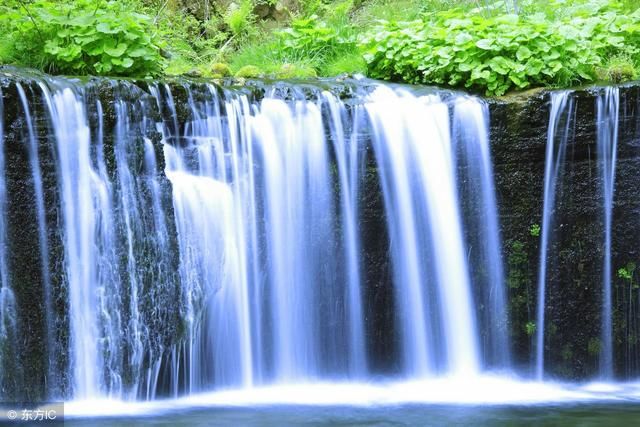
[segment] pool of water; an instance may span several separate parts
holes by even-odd
[[[80,418],[69,420],[64,425],[71,426],[148,426],[263,426],[267,427],[296,426],[380,426],[440,426],[444,425],[479,426],[520,426],[524,425],[549,426],[632,426],[640,423],[640,405],[628,402],[603,404],[586,403],[576,404],[516,406],[399,405],[376,407],[328,406],[281,406],[250,408],[227,407],[205,408],[192,408],[158,416],[129,416],[92,419]]]
[[[91,426],[231,426],[433,426],[448,425],[498,426],[544,425],[625,426],[640,424],[640,383],[605,383],[571,384],[520,381],[510,378],[485,376],[476,378],[449,378],[437,380],[390,383],[348,383],[298,384],[206,393],[175,399],[157,400],[146,402],[126,402],[114,400],[69,401],[65,406],[66,426]]]

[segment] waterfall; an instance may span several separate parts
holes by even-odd
[[[557,189],[562,175],[570,125],[573,114],[574,104],[569,91],[559,91],[551,93],[551,100],[550,115],[547,133],[547,142],[545,152],[545,162],[543,196],[542,225],[541,223],[538,280],[538,294],[536,324],[536,336],[535,375],[538,380],[542,380],[544,376],[545,311],[547,276],[547,263],[549,255],[549,249],[554,223],[554,215]]]
[[[44,334],[61,353],[48,356],[48,381],[59,383],[46,393],[81,399],[101,398],[150,399],[209,391],[307,383],[373,381],[378,378],[429,379],[440,376],[466,378],[490,369],[510,369],[504,272],[489,138],[487,106],[477,98],[436,91],[421,95],[402,88],[371,83],[349,102],[325,87],[302,88],[277,84],[258,90],[191,83],[151,84],[101,80],[82,82],[59,78],[38,77],[15,85],[25,114],[22,139],[29,155],[28,173],[33,186],[41,278],[47,318]],[[0,244],[0,269],[2,281],[2,343],[15,333],[19,313],[10,290],[10,273]],[[372,332],[372,308],[388,303],[393,314],[386,329]],[[364,209],[377,209],[383,233],[368,235],[362,222]],[[371,249],[378,247],[389,277],[371,277]],[[382,343],[391,343],[388,372],[373,362]],[[364,206],[371,179],[383,190],[378,202]],[[393,299],[380,301],[371,284],[375,280]],[[40,123],[48,123],[50,135],[45,141],[37,137]],[[6,192],[4,181],[0,181],[0,210],[4,209]],[[67,327],[68,341],[51,331]],[[43,102],[34,107],[27,93]],[[5,239],[4,223],[0,221],[0,240]],[[2,367],[10,356],[0,353]]]
[[[98,228],[96,221],[100,214],[110,211],[106,194],[106,184],[93,169],[90,154],[90,134],[82,98],[69,87],[59,89],[52,93],[45,89],[45,101],[49,109],[57,143],[64,227],[66,277],[68,281],[71,334],[71,360],[74,382],[74,395],[81,398],[98,395],[102,384],[103,353],[98,346],[99,340],[99,326],[97,317],[101,315],[118,317],[119,313],[114,307],[103,311],[98,304],[99,299],[109,297],[102,287],[104,283],[98,281],[96,265],[99,256],[95,247],[103,244],[96,235]],[[117,352],[118,343],[111,343],[110,353]],[[117,384],[111,383],[111,387],[118,388]]]
[[[472,303],[469,273],[465,255],[451,141],[448,106],[436,96],[416,97],[404,91],[394,91],[388,88],[379,88],[372,95],[366,107],[372,123],[374,146],[380,171],[390,234],[397,300],[397,310],[401,318],[404,370],[409,377],[427,376],[438,372],[438,362],[447,372],[458,375],[477,374],[480,368],[476,321]],[[439,332],[444,343],[444,349],[436,345]],[[443,349],[444,360],[439,363],[438,356]],[[434,325],[442,326],[438,332]]]
[[[364,335],[365,331],[362,302],[361,275],[361,263],[359,256],[361,249],[360,234],[357,220],[358,214],[358,199],[360,188],[361,150],[358,139],[358,117],[354,117],[351,134],[347,135],[345,123],[349,118],[344,104],[340,102],[328,92],[323,92],[323,99],[329,108],[331,120],[329,121],[336,160],[338,165],[339,183],[341,190],[340,204],[343,216],[344,229],[343,242],[346,258],[346,273],[349,313],[348,317],[349,331],[349,347],[352,351],[352,355],[349,361],[349,371],[356,377],[365,377],[368,371]]]
[[[36,139],[37,130],[34,126],[27,96],[22,86],[19,82],[16,86],[23,109],[27,131],[28,149],[35,196],[39,243],[39,254],[41,258],[42,285],[44,290],[43,297],[46,305],[45,316],[47,351],[47,363],[48,367],[47,378],[50,384],[52,392],[58,393],[60,386],[57,382],[58,377],[55,372],[57,353],[61,350],[55,339],[55,332],[54,313],[51,283],[49,269],[49,250],[45,212],[45,203],[42,174],[41,172],[37,138]]]
[[[604,234],[602,310],[602,345],[600,361],[600,375],[605,379],[611,379],[613,375],[613,365],[612,290],[612,276],[611,257],[613,202],[614,196],[618,134],[619,106],[619,87],[607,87],[597,100],[597,125],[598,169],[602,182],[604,218]]]
[[[459,179],[468,183],[461,198],[471,204],[471,219],[466,221],[469,250],[475,260],[469,267],[477,270],[474,276],[473,290],[484,295],[479,299],[486,308],[483,318],[483,330],[485,330],[484,361],[492,366],[501,369],[509,368],[511,361],[511,353],[508,332],[508,320],[504,270],[501,253],[502,244],[500,236],[496,196],[495,191],[493,165],[490,152],[489,131],[487,127],[489,120],[487,107],[476,100],[460,96],[454,104],[453,124],[455,137],[454,144],[459,146],[460,165],[468,172]]]

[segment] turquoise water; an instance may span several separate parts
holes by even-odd
[[[402,405],[383,407],[344,407],[282,406],[251,408],[194,408],[160,416],[77,419],[65,422],[67,426],[182,426],[262,426],[266,427],[297,426],[313,427],[328,426],[350,427],[354,426],[440,426],[445,425],[468,426],[524,426],[528,425],[545,426],[631,426],[640,424],[640,404],[631,402],[612,404],[584,404],[532,406],[466,406],[444,405]]]

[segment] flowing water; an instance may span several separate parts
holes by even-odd
[[[483,359],[486,365],[500,369],[511,368],[511,356],[508,326],[507,300],[500,231],[495,190],[493,164],[491,156],[488,125],[489,115],[487,106],[470,98],[460,97],[454,104],[453,126],[454,132],[454,141],[458,147],[458,167],[464,168],[467,172],[458,178],[462,183],[468,183],[461,194],[461,199],[470,204],[470,213],[465,220],[467,252],[475,261],[470,264],[475,280],[472,287],[476,293],[481,293],[479,300],[488,307],[480,318],[481,329],[487,331],[483,336]]]
[[[544,360],[545,354],[545,323],[547,272],[547,263],[550,256],[549,251],[550,244],[553,237],[554,217],[557,189],[563,173],[567,142],[570,134],[570,128],[574,105],[570,92],[566,91],[552,93],[545,159],[542,220],[540,232],[540,264],[538,272],[538,295],[536,325],[536,342],[535,377],[539,380],[543,380],[545,368]]]
[[[600,375],[605,379],[611,379],[613,375],[613,338],[612,315],[612,276],[611,257],[613,202],[615,185],[616,163],[616,156],[618,137],[618,124],[620,103],[618,87],[605,88],[604,93],[597,98],[597,117],[598,129],[597,138],[599,170],[602,182],[604,217],[604,240],[602,297],[602,346],[600,364]]]
[[[100,415],[100,406],[141,416],[165,407],[196,423],[216,412],[191,411],[193,406],[314,405],[468,404],[607,400],[606,391],[520,380],[511,352],[505,270],[486,103],[474,97],[437,90],[418,91],[372,82],[348,82],[340,88],[272,84],[257,88],[224,88],[204,83],[153,84],[100,80],[86,82],[38,76],[10,84],[20,103],[7,139],[0,102],[0,329],[0,394],[8,396],[19,375],[17,336],[24,310],[17,305],[12,280],[16,268],[7,262],[8,237],[6,220],[15,221],[14,195],[7,190],[21,183],[32,204],[32,230],[25,234],[37,264],[29,271],[43,299],[42,336],[45,341],[43,398],[71,400],[71,416]],[[570,91],[552,93],[545,162],[535,345],[535,379],[544,379],[546,287],[548,280],[547,258],[552,257],[557,189],[561,182],[574,105]],[[611,227],[619,99],[611,89],[598,100],[598,142],[604,189],[605,236],[601,375],[612,377],[611,290]],[[7,172],[4,145],[9,136],[22,142],[27,166]],[[359,409],[345,417],[371,423]],[[282,416],[296,418],[297,409]]]
[[[480,369],[477,329],[472,307],[469,273],[465,255],[451,141],[448,106],[436,96],[417,97],[405,92],[380,87],[371,96],[371,101],[366,106],[373,128],[373,143],[381,178],[391,242],[396,289],[396,305],[401,318],[404,370],[408,377],[418,377],[435,374],[442,371],[458,375],[475,375]],[[444,345],[437,345],[438,341],[444,341]]]

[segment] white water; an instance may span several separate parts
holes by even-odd
[[[352,119],[353,127],[350,136],[346,132],[344,122],[349,119],[345,106],[329,93],[324,92],[322,96],[329,108],[331,120],[329,122],[331,128],[333,147],[338,167],[339,185],[342,190],[340,199],[344,228],[343,244],[346,252],[346,273],[349,313],[348,317],[349,331],[349,347],[352,352],[349,362],[349,370],[355,378],[366,376],[368,369],[366,353],[364,317],[362,304],[361,273],[362,264],[360,260],[361,244],[359,235],[358,216],[362,155],[362,148],[359,143],[357,133],[359,120],[358,111]]]
[[[509,338],[509,324],[504,270],[502,256],[502,244],[500,234],[494,180],[493,162],[491,157],[488,125],[489,115],[487,106],[471,98],[461,97],[454,102],[453,124],[456,144],[464,159],[464,166],[467,171],[466,176],[460,176],[459,180],[465,179],[469,183],[463,197],[471,202],[472,220],[466,223],[467,233],[475,237],[473,243],[467,242],[470,247],[469,251],[474,260],[473,265],[481,270],[486,270],[486,274],[476,274],[476,281],[472,286],[475,291],[483,293],[482,303],[486,305],[483,328],[487,329],[486,337],[488,342],[484,345],[484,363],[503,370],[511,367],[511,354]],[[472,247],[474,242],[479,248]]]
[[[241,91],[221,93],[215,86],[183,87],[166,85],[149,88],[150,96],[129,83],[112,83],[113,100],[97,101],[88,87],[43,80],[39,86],[51,127],[55,161],[60,200],[59,215],[64,253],[60,286],[68,291],[69,365],[72,397],[77,400],[154,398],[228,390],[256,390],[257,395],[303,384],[338,384],[356,392],[363,383],[384,374],[392,381],[410,380],[396,389],[474,383],[486,368],[509,369],[503,273],[485,106],[475,98],[412,94],[405,90],[382,86],[361,97],[356,105],[347,105],[327,91],[286,101],[273,94],[257,102]],[[371,331],[372,302],[367,286],[378,278],[368,275],[366,249],[380,243],[389,249],[390,287],[395,309],[388,330]],[[361,218],[365,175],[382,183],[381,223],[389,235],[364,236]],[[378,355],[370,350],[381,340],[399,346],[395,372],[375,371]],[[470,249],[479,251],[487,262],[487,276],[472,283]],[[36,186],[43,186],[35,150],[30,169]],[[468,193],[483,216],[462,211]],[[456,176],[461,160],[472,166],[465,177]],[[40,215],[40,244],[46,245],[46,226]],[[478,249],[465,236],[480,233],[482,243]],[[490,338],[480,343],[480,316]],[[331,385],[326,389],[339,397],[343,393]],[[467,182],[464,195],[459,190],[463,179]],[[477,305],[489,306],[482,315]]]
[[[70,419],[80,417],[155,417],[205,408],[248,408],[281,406],[372,407],[397,407],[401,405],[432,405],[481,406],[485,405],[514,406],[530,405],[591,403],[640,402],[640,383],[622,383],[614,384],[590,383],[581,385],[549,382],[529,382],[505,377],[482,376],[459,381],[432,379],[424,381],[390,382],[372,384],[359,382],[333,383],[295,384],[197,394],[177,399],[142,402],[125,402],[114,400],[77,401],[65,404],[65,417]]]
[[[600,374],[603,379],[610,380],[613,376],[613,360],[612,293],[612,278],[611,255],[612,233],[613,200],[614,196],[618,134],[619,106],[619,87],[608,87],[603,94],[598,97],[597,104],[597,125],[598,167],[602,182],[604,217],[603,279],[602,318],[602,331],[601,335],[602,343],[600,362]]]
[[[435,345],[434,335],[438,331],[428,331],[433,319],[439,313],[445,347],[444,372],[459,376],[476,374],[481,369],[468,269],[465,256],[451,142],[448,106],[436,96],[416,97],[406,92],[379,87],[372,95],[366,107],[372,122],[374,145],[382,179],[393,257],[398,310],[402,319],[404,369],[407,377],[418,378],[439,372],[434,368],[439,349]],[[440,304],[436,313],[429,313],[426,308],[434,306],[427,291],[429,287],[434,289]],[[425,250],[427,246],[436,254],[429,257]],[[433,266],[434,272],[425,271],[425,266]]]
[[[354,376],[366,369],[359,292],[359,276],[353,255],[357,247],[354,224],[345,225],[349,231],[345,238],[348,291],[341,295],[336,280],[339,274],[334,256],[335,248],[339,247],[328,157],[328,144],[323,135],[323,121],[319,107],[315,102],[286,103],[276,99],[267,99],[251,106],[243,95],[223,100],[228,121],[221,120],[215,88],[209,87],[206,101],[195,101],[189,94],[194,120],[186,125],[184,136],[170,135],[175,129],[175,107],[168,107],[171,114],[164,129],[166,139],[184,138],[188,143],[184,148],[165,147],[168,177],[173,183],[175,212],[181,249],[182,286],[186,288],[190,338],[186,348],[176,351],[188,355],[187,384],[202,378],[205,382],[190,390],[218,387],[246,387],[266,381],[284,382],[327,375]],[[164,96],[171,106],[173,98],[165,87],[153,90],[156,97]],[[342,195],[348,218],[353,218],[353,201]],[[346,332],[344,315],[359,319]],[[338,328],[329,332],[322,327],[322,318]],[[337,310],[329,305],[325,313],[319,312],[319,306],[334,302],[338,304]],[[172,371],[179,376],[178,364],[185,356],[178,356]],[[207,310],[202,324],[198,323],[198,310]],[[200,372],[209,365],[217,366],[214,373]],[[334,128],[342,128],[341,117],[334,117]],[[347,171],[341,170],[342,179],[354,179]],[[337,110],[337,103],[328,94],[324,96]],[[211,270],[211,274],[197,274],[203,266]],[[340,137],[334,143],[342,147],[346,138]],[[353,301],[353,311],[346,308],[348,301]],[[194,252],[185,248],[201,248]]]
[[[39,249],[41,260],[42,285],[44,290],[43,295],[45,303],[45,326],[47,330],[46,345],[48,356],[48,366],[47,379],[50,383],[51,389],[58,391],[57,376],[55,372],[55,360],[57,353],[61,350],[54,336],[55,332],[53,301],[51,283],[49,271],[50,267],[49,260],[49,247],[46,227],[45,204],[42,175],[38,150],[37,131],[33,123],[32,116],[29,106],[29,101],[22,85],[19,82],[16,86],[24,114],[27,131],[29,162],[33,180],[36,209],[36,220],[38,225]]]
[[[102,243],[96,239],[96,219],[101,212],[108,211],[105,184],[91,167],[90,148],[91,139],[83,102],[81,98],[70,88],[61,88],[53,93],[45,92],[45,99],[54,127],[57,144],[64,227],[65,262],[69,293],[69,310],[71,334],[71,366],[74,382],[74,396],[81,398],[100,395],[102,384],[102,375],[99,369],[103,366],[102,355],[98,345],[99,334],[96,316],[99,311],[98,301],[101,293],[104,297],[104,292],[98,279],[96,244]],[[118,316],[118,312],[106,312],[107,316]]]
[[[546,145],[542,221],[540,235],[540,249],[538,277],[538,294],[536,324],[536,343],[535,376],[538,380],[542,380],[544,376],[545,335],[545,309],[546,297],[548,249],[552,235],[557,187],[562,176],[568,136],[574,107],[570,92],[565,91],[551,93],[551,105]]]

